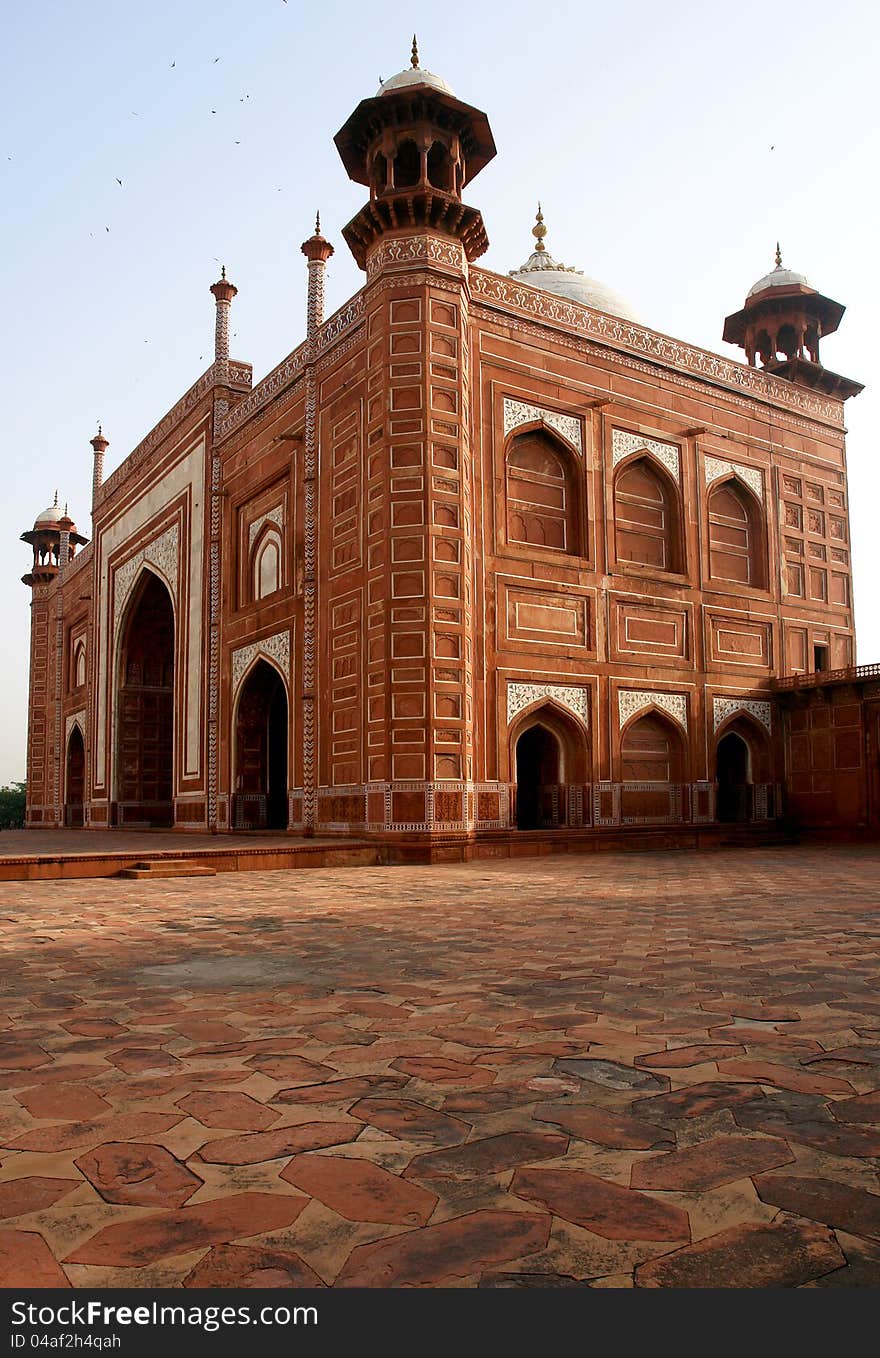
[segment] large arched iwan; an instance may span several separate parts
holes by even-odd
[[[233,822],[236,829],[286,829],[288,824],[288,700],[284,680],[276,668],[261,657],[248,673],[241,687],[236,710],[234,753],[235,765]]]
[[[683,734],[677,722],[658,710],[652,709],[630,722],[624,730],[621,741],[621,816],[624,821],[649,822],[678,820],[681,816],[681,784],[684,777],[686,758]]]
[[[78,724],[74,723],[68,739],[66,755],[65,780],[65,825],[72,827],[82,827],[85,783],[85,751],[82,733]]]
[[[133,591],[123,628],[117,670],[116,818],[120,825],[168,826],[173,818],[175,624],[173,603],[167,587],[157,575],[145,568]]]
[[[557,827],[568,823],[568,790],[573,786],[583,787],[588,777],[589,757],[586,734],[575,719],[554,703],[546,703],[523,714],[510,731],[510,767],[515,800],[515,822],[518,829],[527,830]]]

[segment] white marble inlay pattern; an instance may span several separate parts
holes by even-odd
[[[84,708],[83,710],[69,715],[66,720],[65,727],[65,750],[66,750],[74,724],[79,726],[84,739],[85,738],[86,722],[86,712]]]
[[[612,432],[612,466],[616,467],[620,461],[631,454],[643,450],[647,451],[661,462],[679,485],[680,483],[680,450],[678,445],[647,438],[639,434],[614,428]]]
[[[163,533],[115,570],[114,577],[114,635],[117,631],[120,618],[127,598],[143,564],[148,563],[155,566],[170,586],[176,603],[178,590],[178,558],[179,528],[176,521]]]
[[[707,485],[723,476],[733,474],[740,478],[754,493],[763,503],[764,495],[764,485],[762,472],[759,468],[745,466],[709,456],[705,456],[704,461],[704,470],[705,480]]]
[[[737,712],[741,711],[749,713],[762,723],[770,733],[772,726],[772,704],[768,701],[743,698],[728,698],[715,696],[713,700],[713,716],[714,724],[713,728],[716,732],[719,727],[728,717]]]
[[[506,397],[503,404],[504,433],[505,437],[521,425],[540,421],[560,434],[583,456],[583,443],[582,424],[580,419]]]
[[[623,727],[629,719],[639,712],[653,705],[665,711],[687,731],[688,727],[687,699],[684,694],[661,692],[626,690],[619,690],[618,695],[619,727]]]
[[[541,700],[549,698],[555,701],[572,712],[583,722],[584,726],[589,727],[588,713],[589,709],[588,689],[584,687],[554,685],[550,684],[509,682],[507,688],[507,716],[508,724],[524,709]]]
[[[237,649],[232,652],[232,683],[233,693],[237,690],[243,676],[253,660],[258,656],[264,656],[274,661],[282,671],[289,684],[290,680],[290,633],[288,629]]]
[[[283,532],[285,524],[284,507],[282,502],[274,508],[267,511],[251,523],[249,527],[249,549],[251,548],[256,537],[263,525],[268,521],[276,523]]]

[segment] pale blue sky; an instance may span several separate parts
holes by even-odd
[[[143,7],[102,0],[20,6],[4,1],[0,92],[0,170],[4,192],[0,237],[5,315],[0,343],[7,531],[0,545],[0,612],[6,660],[0,672],[0,781],[24,776],[29,626],[26,545],[17,540],[59,487],[82,531],[90,532],[91,436],[100,417],[110,440],[109,472],[204,369],[211,358],[214,302],[207,290],[223,260],[240,291],[233,308],[233,356],[252,362],[258,379],[303,339],[306,267],[299,248],[320,205],[323,227],[338,249],[328,268],[328,310],[342,304],[362,280],[338,232],[363,201],[363,189],[348,181],[331,139],[356,104],[408,61],[412,29],[419,33],[422,62],[490,116],[499,154],[465,195],[484,215],[492,247],[482,264],[504,273],[529,254],[535,199],[543,200],[552,253],[617,288],[651,327],[736,357],[720,340],[724,315],[739,308],[748,286],[771,267],[777,236],[786,262],[848,308],[839,334],[823,343],[823,362],[869,385],[847,408],[859,661],[880,660],[880,571],[876,525],[880,407],[876,55],[880,47],[880,10],[854,0],[804,0],[795,7],[634,0],[616,6],[486,0],[479,6],[337,2],[323,7],[291,0],[155,0]]]

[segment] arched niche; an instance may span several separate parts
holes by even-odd
[[[583,554],[580,473],[572,452],[562,440],[543,427],[533,426],[512,435],[507,446],[505,462],[505,505],[507,542],[518,547],[534,547],[575,555]]]
[[[283,581],[283,541],[280,527],[269,521],[262,528],[255,541],[251,554],[251,596],[255,602],[267,597],[281,589]]]
[[[715,732],[714,771],[716,786],[716,819],[726,823],[743,823],[755,818],[755,786],[770,783],[772,760],[769,734],[763,725],[746,712],[732,714]]]
[[[766,552],[763,508],[749,488],[734,475],[714,484],[710,489],[707,504],[709,531],[709,554],[710,576],[715,580],[762,589],[766,587]]]
[[[120,824],[170,825],[173,818],[175,627],[174,605],[167,586],[150,568],[144,567],[130,594],[121,626],[116,674],[116,787],[117,819]]]
[[[687,754],[684,733],[678,723],[659,709],[650,708],[629,721],[621,733],[620,756],[621,780],[621,816],[624,821],[668,821],[680,818],[681,804],[681,785],[686,776]]]
[[[73,659],[73,687],[78,688],[85,685],[87,676],[86,669],[86,652],[84,642],[80,640],[75,645]]]
[[[235,701],[233,752],[234,769],[233,824],[236,829],[286,829],[288,822],[288,785],[289,707],[286,683],[280,671],[265,657],[259,656],[242,679]]]
[[[77,828],[82,827],[84,819],[83,813],[85,786],[85,751],[83,734],[77,721],[71,728],[68,738],[65,759],[65,825]]]
[[[509,763],[511,780],[515,787],[515,822],[519,829],[553,828],[567,823],[567,791],[570,786],[583,785],[589,778],[589,745],[586,731],[573,716],[553,702],[546,701],[521,713],[509,730]]]
[[[398,189],[418,186],[421,179],[421,154],[417,143],[409,138],[404,140],[397,146],[393,164],[394,186]]]
[[[448,193],[454,192],[455,180],[455,166],[448,147],[441,141],[435,140],[428,150],[427,159],[428,182],[434,187]]]
[[[642,453],[621,462],[616,471],[613,489],[616,554],[618,562],[651,568],[659,572],[680,572],[683,567],[680,525],[680,504],[678,488],[656,459]]]

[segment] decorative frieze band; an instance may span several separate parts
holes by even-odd
[[[282,503],[267,511],[251,523],[249,527],[249,538],[248,545],[250,549],[259,532],[265,523],[269,521],[276,523],[283,532],[285,524],[284,504]]]
[[[713,726],[714,732],[732,715],[738,712],[745,712],[749,713],[765,726],[769,733],[772,729],[772,704],[768,701],[743,698],[716,697],[713,700]]]
[[[583,456],[583,437],[581,420],[576,417],[565,415],[540,407],[511,399],[505,398],[503,404],[504,435],[506,437],[517,428],[529,423],[540,422],[555,430]]]
[[[618,697],[619,724],[621,728],[636,714],[652,706],[656,706],[666,712],[687,732],[688,728],[687,697],[683,694],[661,692],[626,690],[619,690]]]
[[[367,279],[371,279],[386,266],[424,261],[446,265],[467,273],[467,263],[463,247],[460,242],[425,235],[382,239],[375,249],[368,256],[366,265]]]
[[[179,528],[176,521],[163,533],[116,569],[114,576],[114,636],[128,597],[142,566],[148,564],[155,566],[170,587],[176,602],[178,591],[179,569]]]
[[[551,699],[566,708],[577,716],[585,726],[589,727],[589,692],[586,687],[566,686],[545,684],[509,682],[507,686],[507,718],[508,724],[522,711],[532,705],[546,699]]]
[[[673,477],[677,484],[680,484],[681,473],[680,468],[680,449],[677,445],[645,437],[639,434],[614,428],[612,435],[612,466],[616,467],[622,460],[632,454],[643,450],[648,452],[660,461]]]
[[[570,300],[526,286],[479,268],[470,271],[470,286],[473,297],[506,309],[511,307],[548,323],[563,325],[603,342],[624,346],[657,362],[697,374],[701,379],[714,381],[789,409],[800,410],[840,427],[842,423],[842,401],[819,394],[794,383],[647,329],[635,322],[596,311]]]
[[[271,660],[280,668],[286,679],[290,684],[290,630],[285,630],[237,649],[232,652],[232,689],[235,693],[244,675],[256,657],[261,656]]]
[[[755,494],[759,500],[764,501],[764,485],[762,472],[759,468],[746,466],[715,458],[707,455],[704,459],[704,470],[705,480],[707,485],[722,477],[733,474],[742,480]]]

